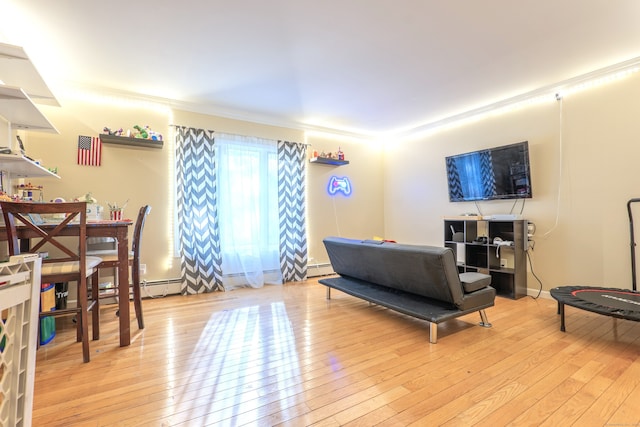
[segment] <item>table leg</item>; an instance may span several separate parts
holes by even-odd
[[[117,237],[118,245],[118,290],[119,296],[118,300],[119,306],[119,318],[120,340],[120,347],[130,345],[130,320],[129,297],[129,283],[128,260],[129,253],[128,242],[128,232],[124,228],[123,231],[119,232]]]

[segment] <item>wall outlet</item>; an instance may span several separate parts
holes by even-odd
[[[140,275],[145,275],[147,270],[146,269],[146,264],[140,264]]]

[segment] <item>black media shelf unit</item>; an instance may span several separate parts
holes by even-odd
[[[484,220],[479,217],[444,218],[444,246],[452,249],[456,255],[459,272],[480,272],[492,275],[492,285],[500,296],[516,299],[527,296],[527,282],[526,253],[528,242],[527,232],[528,220]],[[493,243],[496,236],[505,241],[513,242],[512,246],[498,245]],[[482,241],[481,237],[486,237],[486,241]]]

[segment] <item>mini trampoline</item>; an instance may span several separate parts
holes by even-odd
[[[576,308],[611,317],[635,321],[640,321],[640,292],[637,292],[636,269],[636,261],[634,227],[632,205],[640,202],[640,198],[632,198],[627,203],[627,209],[629,218],[632,277],[632,290],[589,286],[563,286],[550,289],[551,296],[558,301],[558,313],[561,317],[560,331],[565,331],[565,325],[564,304],[568,305]]]
[[[618,289],[602,287],[578,286],[564,286],[550,289],[551,296],[558,301],[558,313],[561,317],[560,331],[565,331],[565,325],[564,306],[565,304],[576,308],[611,317],[635,321],[640,321],[640,293],[627,289]]]

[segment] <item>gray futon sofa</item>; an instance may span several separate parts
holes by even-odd
[[[322,278],[319,282],[327,287],[327,300],[331,297],[330,290],[333,288],[376,304],[430,322],[430,343],[437,343],[437,325],[444,321],[478,311],[481,317],[481,326],[490,327],[484,309],[494,305],[496,290],[490,286],[491,276],[475,272],[470,272],[459,274],[454,253],[451,248],[401,244],[372,240],[359,240],[335,237],[328,237],[323,240],[334,271],[339,277]]]

